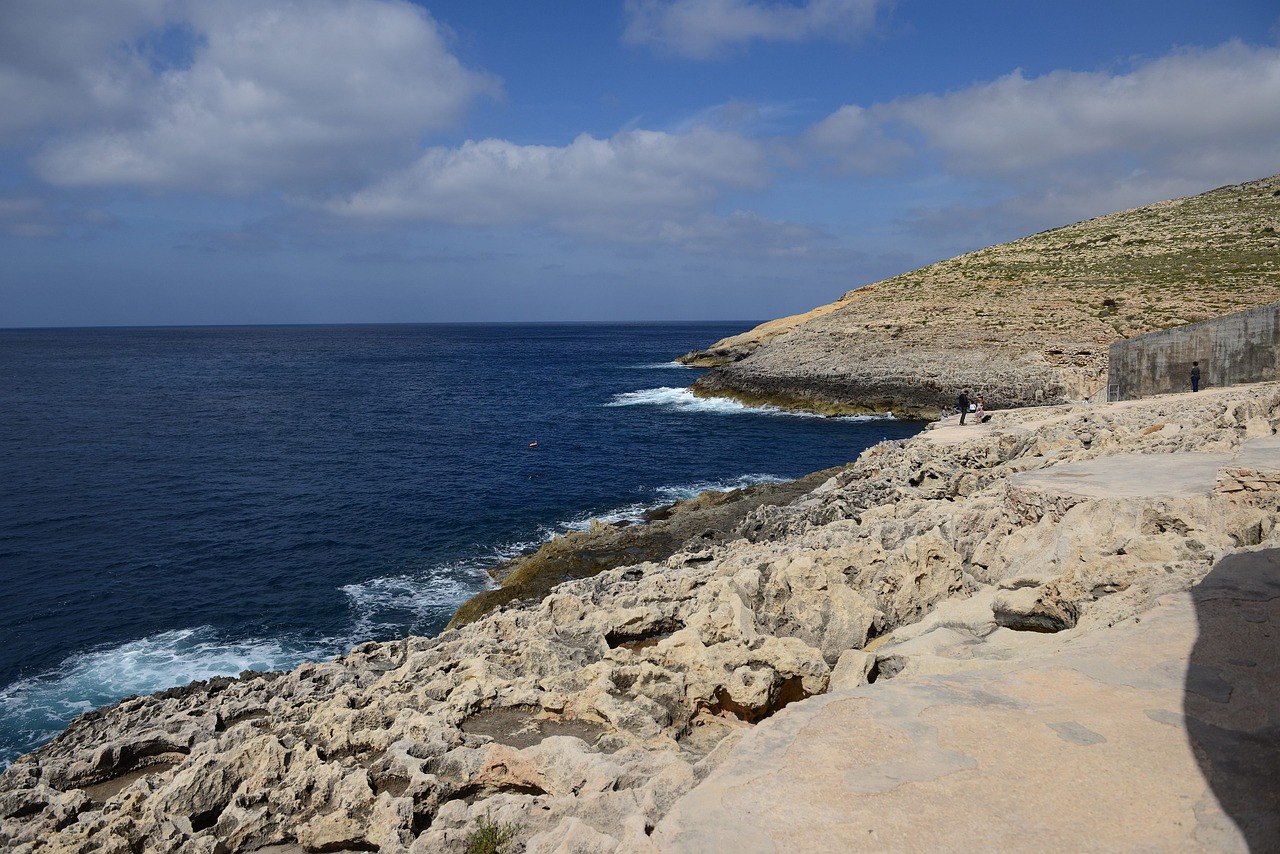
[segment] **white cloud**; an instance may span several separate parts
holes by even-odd
[[[114,115],[126,115],[133,105],[132,93],[145,84],[149,73],[143,57],[120,49],[121,44],[132,40],[138,33],[162,27],[166,19],[164,9],[170,0],[119,0],[110,4],[89,1],[51,4],[42,0],[5,0],[0,27],[0,140],[22,141],[24,136],[50,125],[99,121]]]
[[[423,10],[402,0],[227,0],[217,3],[132,0],[109,6],[129,11],[117,20],[98,10],[102,4],[82,3],[70,14],[56,4],[19,3],[32,31],[56,50],[49,55],[33,48],[20,55],[6,55],[0,77],[0,104],[20,103],[15,87],[36,82],[38,91],[64,96],[65,105],[17,111],[9,122],[11,132],[25,127],[51,132],[51,140],[32,162],[43,179],[64,186],[133,186],[159,191],[189,189],[231,193],[286,189],[304,193],[367,181],[389,157],[407,163],[416,152],[420,137],[453,125],[476,97],[497,92],[495,80],[464,68],[449,51],[439,26]],[[189,51],[189,56],[174,56],[174,40]]]
[[[762,190],[771,180],[763,146],[733,133],[700,128],[679,134],[634,129],[602,140],[584,134],[564,147],[521,145],[493,139],[467,143],[458,148],[432,148],[408,169],[329,205],[331,213],[372,220],[440,222],[470,226],[539,225],[570,234],[629,243],[674,243],[697,247],[702,240],[718,240],[734,221],[759,232],[759,222],[712,216],[712,210],[728,190]]]
[[[916,149],[906,140],[893,134],[894,118],[888,106],[864,107],[846,104],[809,130],[807,140],[809,147],[830,158],[841,171],[872,175],[890,172],[913,157]]]
[[[805,0],[801,2],[749,0],[627,0],[626,11],[628,21],[624,36],[626,41],[693,58],[709,58],[727,48],[757,41],[797,42],[817,39],[853,41],[864,35],[874,26],[877,9],[885,0]]]
[[[1139,161],[1147,169],[1183,170],[1213,174],[1230,162],[1247,173],[1280,167],[1280,76],[1280,49],[1249,47],[1233,42],[1212,50],[1178,52],[1122,74],[1058,71],[1030,80],[1017,71],[997,80],[944,95],[916,96],[866,108],[844,107],[813,128],[808,141],[851,171],[878,172],[902,164],[909,152],[937,154],[951,172],[994,177],[1023,175],[1078,162],[1094,169],[1099,163],[1119,162],[1126,171]]]
[[[999,79],[947,94],[916,96],[866,107],[844,106],[811,129],[805,142],[841,171],[873,175],[891,174],[908,168],[926,174],[932,160],[951,178],[976,178],[1001,191],[1000,207],[1009,212],[1038,212],[1045,217],[1088,216],[1231,182],[1266,176],[1280,170],[1280,69],[1280,50],[1231,42],[1210,50],[1181,51],[1143,63],[1124,73],[1058,71],[1031,79],[1016,71]]]

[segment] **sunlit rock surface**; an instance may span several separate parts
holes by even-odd
[[[1187,743],[1193,714],[1223,739],[1276,726],[1273,712],[1179,708],[1196,635],[1189,599],[1214,567],[1278,547],[1280,386],[1269,384],[1127,403],[1004,412],[982,426],[941,426],[908,441],[873,446],[849,468],[786,506],[758,506],[724,541],[697,541],[660,563],[640,563],[561,585],[539,603],[502,610],[437,637],[364,644],[345,657],[280,674],[247,674],[129,700],[78,719],[54,742],[16,762],[0,779],[0,846],[17,851],[255,850],[459,852],[484,821],[510,826],[526,851],[693,851],[721,837],[744,850],[789,850],[790,822],[756,810],[761,798],[796,798],[786,813],[841,850],[917,847],[1032,849],[1050,842],[1076,850],[1159,848],[1245,850],[1243,833],[1228,819]],[[1061,821],[1046,819],[1045,762],[1069,769],[1076,800],[1095,787],[1132,783],[1134,750],[1152,756],[1161,785],[1140,792],[1152,811],[1110,822],[1085,803],[1063,802]],[[1237,675],[1204,663],[1195,678],[1228,698]],[[1162,657],[1152,664],[1147,623],[1161,628]],[[1142,715],[1155,722],[1139,744],[1125,740]],[[1137,686],[1114,674],[1122,665],[1142,671]],[[837,801],[814,801],[806,792],[825,785]],[[1044,827],[1051,836],[1013,834],[1020,827]],[[1270,675],[1275,653],[1252,672]],[[963,840],[976,823],[990,832]]]

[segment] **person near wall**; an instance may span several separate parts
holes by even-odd
[[[958,397],[957,404],[959,415],[959,424],[964,426],[966,415],[968,414],[970,402],[966,391],[961,393]]]
[[[1201,372],[1198,361],[1194,361],[1192,367],[1190,376],[1192,389],[1193,392],[1198,392],[1201,376]]]

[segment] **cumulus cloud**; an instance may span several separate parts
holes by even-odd
[[[796,42],[817,39],[852,41],[866,34],[874,26],[877,8],[885,4],[885,0],[804,0],[800,2],[749,0],[626,0],[627,25],[623,38],[629,42],[692,58],[709,58],[726,49],[756,41]]]
[[[32,161],[41,178],[62,186],[130,186],[156,190],[199,190],[232,193],[285,189],[305,193],[366,182],[389,158],[409,162],[422,136],[453,125],[478,96],[496,93],[499,85],[490,77],[464,68],[449,50],[440,27],[424,10],[401,0],[225,0],[216,4],[182,0],[123,0],[111,4],[79,3],[71,15],[56,4],[18,1],[12,5],[53,50],[45,54],[37,44],[5,57],[0,74],[0,96],[5,104],[21,103],[17,87],[63,100],[8,114],[9,134],[32,129],[49,132],[51,138]]]
[[[1091,167],[1112,162],[1127,170],[1138,161],[1150,168],[1211,175],[1230,162],[1248,174],[1275,168],[1280,157],[1280,112],[1269,107],[1280,103],[1280,49],[1252,48],[1233,41],[1213,50],[1179,52],[1144,64],[1127,73],[1057,71],[1032,79],[1017,71],[999,79],[948,94],[916,96],[865,108],[846,105],[810,130],[809,142],[846,170],[872,173],[890,169],[918,154],[931,153],[942,158],[947,168],[956,173],[997,177],[1033,173],[1077,162]]]
[[[1120,73],[1059,71],[1030,79],[1018,70],[1001,78],[950,93],[915,96],[866,107],[845,105],[809,130],[805,143],[840,171],[876,176],[924,168],[933,160],[952,178],[975,178],[1002,189],[1000,205],[1013,215],[1038,211],[1045,217],[1084,215],[1141,204],[1211,186],[1272,174],[1280,167],[1280,112],[1270,107],[1280,103],[1280,50],[1231,42],[1213,49],[1179,51]]]
[[[137,52],[121,50],[120,45],[135,40],[139,33],[164,28],[169,0],[118,0],[109,4],[94,2],[47,3],[42,0],[5,0],[0,31],[0,141],[19,142],[47,126],[99,121],[131,111],[134,93],[146,85],[150,74],[145,58]]]
[[[764,149],[759,143],[735,134],[701,127],[682,134],[640,130],[626,131],[604,140],[583,134],[563,147],[523,145],[496,139],[469,142],[458,148],[430,148],[412,167],[328,205],[330,212],[360,219],[439,222],[475,226],[522,224],[538,225],[582,236],[637,243],[656,242],[694,246],[733,226],[734,218],[715,218],[710,212],[729,190],[762,190],[771,180]],[[758,231],[758,221],[748,225]]]

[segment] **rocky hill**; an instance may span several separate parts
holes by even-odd
[[[1280,175],[1085,221],[965,255],[848,292],[836,302],[795,317],[774,321],[681,358],[688,364],[714,368],[694,385],[698,393],[831,413],[885,412],[933,417],[962,390],[984,394],[991,408],[1058,403],[1090,397],[1106,384],[1107,346],[1119,339],[1280,301]]]
[[[1280,724],[1273,695],[1280,680],[1273,634],[1280,586],[1280,485],[1280,383],[1110,404],[998,411],[989,424],[942,427],[866,450],[855,463],[787,503],[756,505],[724,538],[694,539],[666,559],[625,565],[561,585],[540,601],[509,605],[436,637],[363,644],[344,657],[291,671],[201,682],[83,715],[53,742],[20,759],[0,777],[0,849],[19,852],[463,852],[502,838],[525,853],[826,850],[1265,850],[1280,837]],[[1214,592],[1225,622],[1212,653],[1188,664],[1195,623],[1185,591],[1234,558],[1258,558],[1263,568]]]

